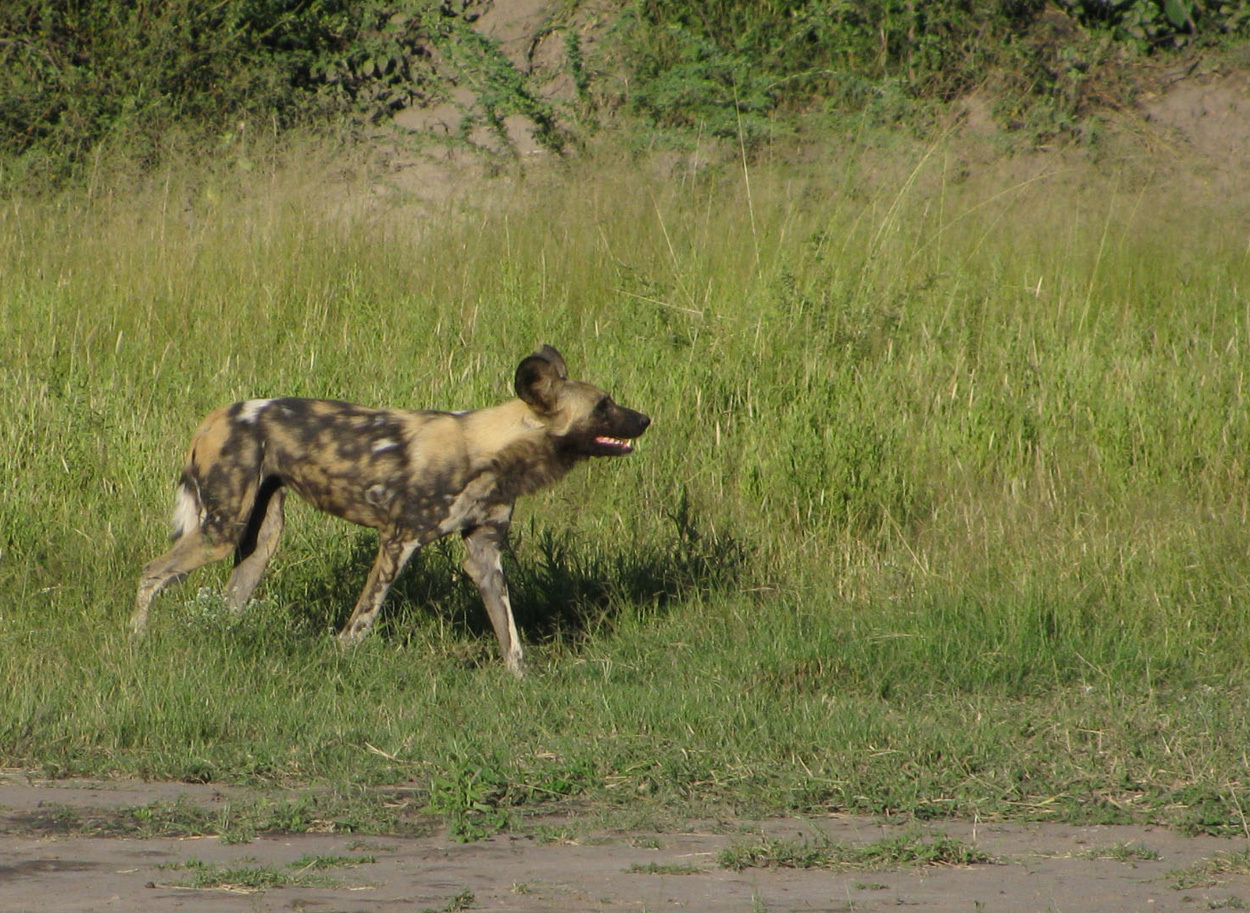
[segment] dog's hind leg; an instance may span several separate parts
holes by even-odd
[[[419,545],[419,540],[398,535],[387,536],[383,533],[377,557],[351,616],[338,636],[341,644],[358,642],[370,629],[391,585]]]
[[[501,548],[506,535],[506,527],[483,525],[470,530],[464,537],[466,556],[463,567],[478,587],[499,643],[501,655],[506,669],[519,678],[524,674],[523,652],[513,616],[508,590],[501,563]]]
[[[150,605],[155,596],[168,585],[180,579],[201,566],[227,557],[234,548],[233,542],[224,542],[215,545],[207,541],[200,529],[194,529],[183,534],[168,552],[146,565],[142,573],[130,624],[133,635],[140,636],[146,631]]]
[[[247,603],[277,548],[284,526],[284,506],[285,490],[276,478],[270,478],[261,485],[248,526],[235,551],[236,565],[226,588],[227,602],[233,608],[240,608]]]

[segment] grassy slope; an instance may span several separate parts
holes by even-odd
[[[353,221],[334,215],[344,193],[288,167],[227,181],[181,170],[118,193],[9,204],[0,212],[1,474],[0,764],[68,773],[351,785],[404,781],[491,804],[544,803],[571,793],[603,802],[717,803],[752,813],[829,808],[1088,819],[1150,815],[1198,827],[1243,827],[1247,579],[1246,241],[1222,229],[1221,213],[1186,207],[1129,178],[958,184],[943,148],[852,157],[831,152],[816,164],[678,169],[668,178],[608,156],[486,187],[483,196],[416,220],[399,212]],[[327,635],[351,606],[373,548],[368,534],[293,508],[283,549],[253,611],[232,618],[212,594],[225,570],[205,571],[155,605],[155,636],[138,649],[123,634],[137,568],[161,547],[181,450],[202,412],[244,395],[307,394],[413,406],[478,407],[506,397],[514,363],[540,341],[559,345],[575,374],[603,384],[656,420],[637,456],[591,467],[519,508],[512,584],[536,670],[521,684],[501,674],[475,594],[457,572],[458,548],[439,546],[414,564],[390,602],[381,632],[360,649],[342,654]]]

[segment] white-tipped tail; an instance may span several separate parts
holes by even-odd
[[[203,514],[198,499],[188,484],[184,482],[178,486],[175,507],[173,517],[172,539],[176,540],[190,530],[198,529],[203,521]]]

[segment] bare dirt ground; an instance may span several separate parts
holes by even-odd
[[[994,863],[878,871],[758,868],[735,872],[718,865],[719,852],[761,834],[781,838],[826,836],[837,843],[860,844],[900,835],[900,825],[847,817],[743,823],[708,822],[676,833],[600,833],[559,842],[503,834],[465,845],[440,836],[413,838],[328,834],[283,835],[230,845],[216,838],[144,839],[67,835],[50,825],[66,809],[88,812],[177,800],[210,807],[224,800],[214,787],[132,782],[93,783],[33,780],[14,775],[0,779],[0,912],[193,911],[212,913],[275,911],[507,910],[512,911],[660,910],[729,911],[865,911],[889,909],[995,911],[1115,911],[1241,909],[1250,901],[1250,873],[1182,879],[1177,874],[1250,847],[1250,840],[1183,836],[1162,828],[944,822],[929,829],[989,853]],[[296,877],[312,857],[364,857],[362,864],[324,869],[325,883],[251,889],[229,884],[193,888],[195,865],[274,870]]]

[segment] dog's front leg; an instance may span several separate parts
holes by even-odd
[[[341,644],[353,643],[361,639],[370,629],[391,585],[419,545],[419,540],[401,535],[382,535],[378,554],[351,617],[338,636]]]
[[[501,564],[501,549],[507,533],[507,524],[478,526],[465,533],[466,557],[462,566],[478,587],[500,645],[500,651],[506,669],[519,678],[524,674],[523,653],[512,613],[508,591]]]

